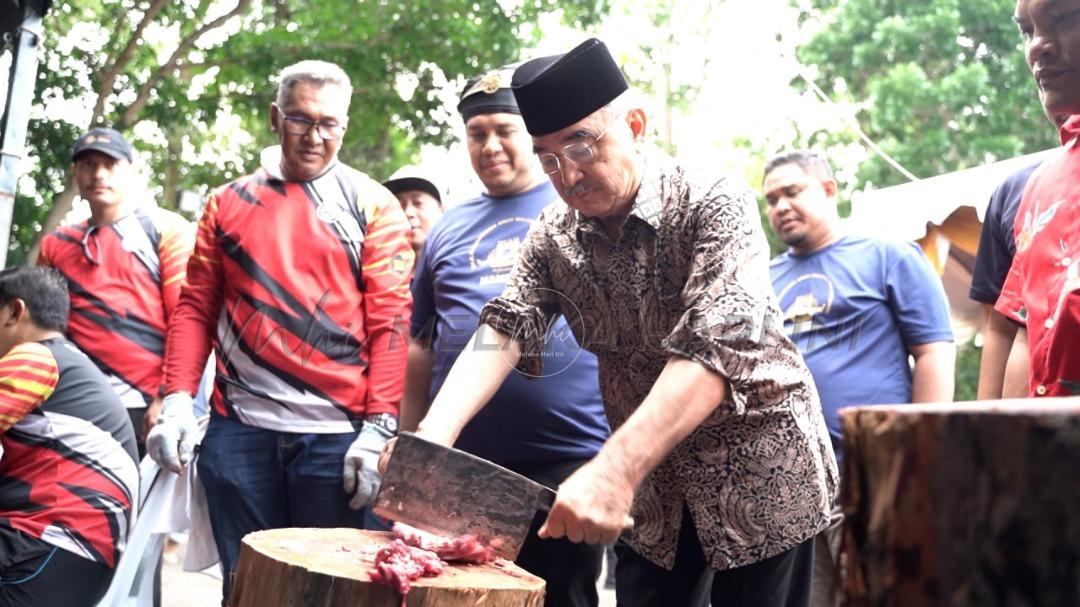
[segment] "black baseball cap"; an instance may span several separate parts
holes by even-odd
[[[133,157],[133,149],[130,143],[115,129],[100,127],[92,129],[77,140],[73,149],[71,158],[74,162],[80,154],[89,151],[95,151],[103,153],[118,160],[125,160],[132,163]]]
[[[428,193],[432,196],[441,204],[441,196],[437,187],[430,181],[420,177],[408,176],[385,181],[382,185],[396,195],[402,192],[409,191],[420,191]]]

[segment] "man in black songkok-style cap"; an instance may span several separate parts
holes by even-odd
[[[460,428],[480,410],[512,369],[531,376],[543,375],[554,363],[541,353],[549,321],[562,312],[583,348],[597,354],[605,409],[614,432],[597,455],[562,483],[539,535],[600,544],[619,539],[616,590],[620,607],[702,605],[694,589],[707,586],[713,605],[808,605],[814,536],[826,527],[840,478],[812,378],[795,346],[785,336],[768,275],[768,251],[754,196],[744,185],[715,174],[690,171],[645,143],[647,115],[626,93],[629,87],[603,42],[591,38],[566,54],[530,60],[515,71],[512,88],[540,164],[566,204],[548,207],[533,226],[503,293],[483,307],[472,345],[457,360],[417,433],[442,444],[452,443]]]
[[[510,84],[514,66],[506,66],[467,81],[457,107],[465,124],[466,142],[472,166],[485,191],[450,208],[430,233],[411,285],[413,300],[412,343],[409,348],[409,372],[401,410],[404,429],[411,429],[426,411],[432,389],[438,390],[477,324],[479,312],[487,302],[501,293],[531,226],[544,209],[559,204],[557,193],[541,171],[531,150],[532,141],[521,118]],[[563,319],[557,320],[542,354],[551,363],[546,376],[530,379],[519,375],[509,379],[493,397],[485,412],[463,428],[454,445],[554,488],[596,455],[609,433],[597,379],[597,358],[581,349]],[[543,517],[537,517],[515,563],[546,581],[545,604],[551,607],[594,607],[598,604],[597,581],[602,565],[603,546],[537,536]]]

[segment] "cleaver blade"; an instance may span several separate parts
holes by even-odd
[[[534,481],[474,455],[425,440],[409,432],[401,432],[390,458],[372,511],[379,516],[449,538],[470,534],[490,547],[497,556],[512,560],[517,556],[538,510],[550,510],[555,498],[554,491]]]

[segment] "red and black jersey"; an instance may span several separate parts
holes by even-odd
[[[85,222],[60,228],[43,239],[39,264],[54,267],[67,278],[71,300],[68,337],[85,352],[105,374],[124,404],[131,408],[143,407],[157,396],[164,381],[165,334],[168,321],[177,304],[193,242],[194,231],[191,224],[178,215],[161,209],[139,208],[110,225],[98,226]]]
[[[16,346],[0,359],[0,444],[4,449],[0,462],[0,524],[103,565],[114,567],[125,545],[139,485],[134,432],[127,414],[101,372],[71,343],[60,337],[40,342],[26,342]]]
[[[169,330],[167,392],[185,390],[194,393],[212,344],[217,356],[217,375],[211,404],[214,412],[256,427],[289,432],[341,433],[356,430],[365,414],[398,413],[407,356],[406,337],[411,304],[408,283],[413,261],[408,224],[395,196],[365,175],[338,163],[320,177],[310,182],[286,182],[266,167],[215,190],[202,217],[181,300]]]

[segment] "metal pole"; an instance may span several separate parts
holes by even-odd
[[[13,30],[15,40],[8,86],[8,93],[5,108],[3,129],[0,133],[0,244],[0,268],[5,267],[10,237],[11,222],[19,173],[19,164],[25,154],[24,149],[27,127],[34,95],[38,63],[38,48],[42,41],[42,23],[44,14],[49,8],[50,0],[21,0],[22,23]]]

